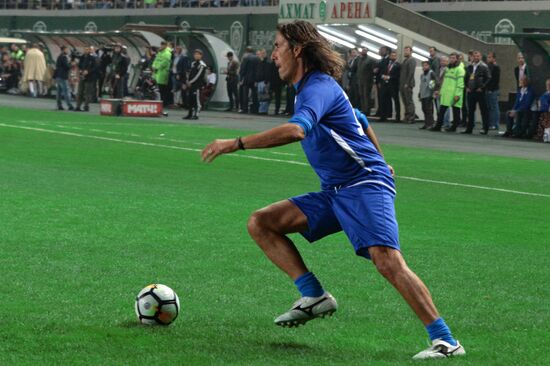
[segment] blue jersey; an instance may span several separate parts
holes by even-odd
[[[300,82],[295,85],[297,92],[295,103],[295,113],[289,121],[302,127],[306,135],[301,143],[308,160],[320,179],[322,190],[338,189],[368,183],[381,185],[395,194],[395,186],[393,178],[385,161],[365,133],[363,127],[357,118],[347,96],[343,90],[331,76],[317,71],[309,72]]]

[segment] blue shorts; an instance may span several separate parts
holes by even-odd
[[[370,259],[368,248],[374,246],[385,246],[400,250],[398,232],[398,226],[395,214],[394,203],[395,194],[379,184],[363,184],[335,191],[325,191],[310,193],[288,199],[293,203],[304,213],[308,221],[308,230],[300,234],[310,242],[314,242],[324,237],[343,230],[352,244],[357,255]]]

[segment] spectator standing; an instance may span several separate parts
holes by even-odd
[[[182,86],[186,83],[187,79],[187,75],[189,68],[189,61],[182,48],[180,45],[176,45],[174,52],[174,55],[172,61],[171,74],[171,78],[173,99],[173,103],[175,106],[182,105]]]
[[[107,77],[107,68],[111,65],[112,61],[112,54],[113,50],[106,47],[102,47],[99,51],[98,55],[99,63],[99,69],[97,95],[98,98],[101,98],[103,94],[105,81]]]
[[[507,112],[507,129],[503,136],[504,137],[516,137],[521,138],[528,137],[528,130],[531,118],[531,109],[534,99],[534,93],[529,84],[529,79],[525,75],[520,81],[521,87],[518,88],[515,99],[515,102],[512,110]]]
[[[460,112],[463,102],[464,78],[465,70],[461,67],[458,54],[452,53],[449,57],[449,63],[439,92],[440,96],[440,108],[438,112],[438,119],[436,125],[429,129],[431,131],[441,131],[445,114],[448,108],[452,108],[453,120],[451,127],[445,130],[449,132],[454,132],[460,123]]]
[[[468,52],[468,61],[466,62],[463,54],[460,55],[460,67],[462,67],[464,71],[464,81],[463,100],[464,102],[462,104],[461,127],[466,127],[468,123],[468,112],[467,107],[468,109],[467,96],[467,89],[466,87],[468,83],[466,72],[467,67],[471,64],[471,61],[473,56],[473,52],[472,50]]]
[[[436,76],[436,84],[434,92],[434,103],[436,107],[435,111],[437,116],[440,108],[440,92],[446,70],[447,70],[449,62],[449,58],[443,54],[440,58],[440,63],[439,72]],[[449,110],[448,109],[444,116],[443,125],[447,128],[450,126],[448,118],[449,114]]]
[[[440,58],[437,52],[437,48],[433,46],[429,48],[429,56],[428,60],[430,67],[431,70],[433,70],[435,75],[439,75],[441,66],[440,59]]]
[[[248,113],[249,111],[249,97],[251,94],[252,100],[252,104],[250,108],[251,113],[257,113],[258,103],[258,98],[255,86],[255,73],[259,62],[259,58],[254,52],[253,48],[249,46],[246,49],[245,55],[242,61],[239,73],[240,79],[240,85],[242,89],[241,109],[239,113]]]
[[[550,128],[550,79],[546,79],[546,92],[540,97],[539,102],[539,115],[537,119],[538,123],[538,130],[537,137],[539,141],[544,141],[544,134],[546,129]],[[548,139],[549,137],[547,134],[546,138]],[[548,140],[544,142],[550,142]]]
[[[122,52],[122,44],[116,44],[114,48],[111,67],[111,85],[112,97],[122,99],[125,95],[124,91],[125,89],[125,79],[129,65],[129,60]]]
[[[392,100],[394,104],[396,113],[395,121],[400,123],[400,112],[399,89],[400,66],[401,66],[397,60],[397,53],[393,50],[390,54],[388,64],[381,77],[382,81],[380,89],[382,108],[380,119],[381,123],[392,117]]]
[[[389,61],[389,48],[385,46],[379,47],[379,54],[381,58],[378,62],[374,70],[376,86],[377,96],[377,107],[376,116],[380,117],[382,116],[383,106],[384,104],[382,100],[382,89],[385,83],[385,81],[382,76],[383,76],[387,68]]]
[[[37,97],[42,94],[42,89],[46,71],[46,64],[43,52],[39,49],[37,44],[33,44],[26,54],[24,59],[23,76],[22,83],[28,83],[28,88],[29,92],[32,97]]]
[[[370,105],[372,86],[373,88],[374,73],[375,63],[373,59],[368,56],[368,52],[367,48],[363,48],[357,62],[357,75],[359,95],[359,103],[360,109],[366,116],[370,116],[370,111],[371,107]]]
[[[517,61],[518,65],[514,69],[514,74],[518,88],[521,88],[521,80],[525,77],[529,78],[529,80],[531,76],[530,74],[530,70],[525,62],[525,60],[524,55],[520,52],[517,56]]]
[[[85,48],[85,53],[82,57],[79,63],[80,75],[80,79],[77,97],[77,103],[75,111],[89,111],[89,105],[93,100],[96,94],[96,88],[99,71],[98,70],[99,66],[94,47],[90,46]],[[79,108],[84,104],[84,109]]]
[[[476,105],[479,105],[482,119],[482,129],[481,134],[488,134],[489,122],[486,97],[486,89],[491,77],[488,66],[481,60],[481,53],[478,51],[474,51],[472,62],[468,67],[466,71],[468,103],[468,124],[465,131],[462,131],[463,134],[471,134],[475,126],[475,117]]]
[[[348,93],[350,101],[353,107],[359,108],[359,84],[357,76],[358,64],[359,59],[358,57],[358,53],[356,49],[351,49],[349,58],[347,62],[346,69],[349,85]]]
[[[497,63],[496,56],[495,52],[489,52],[487,58],[488,68],[489,66],[489,72],[491,77],[487,86],[487,103],[489,119],[489,129],[499,130],[500,120],[500,109],[499,105],[500,87],[500,67]]]
[[[438,54],[437,48],[433,46],[432,46],[428,48],[429,54],[429,56],[428,61],[430,65],[430,69],[433,70],[437,78],[439,78],[441,66],[441,58]],[[435,110],[438,111],[439,109],[439,98],[434,98]]]
[[[258,52],[259,62],[256,71],[256,76],[255,76],[259,105],[258,114],[267,114],[269,106],[270,100],[270,86],[269,82],[270,80],[270,76],[271,66],[267,58],[265,49],[260,49]]]
[[[10,48],[11,50],[11,58],[17,62],[22,63],[25,57],[25,54],[23,50],[16,44],[12,44]]]
[[[61,48],[61,52],[56,61],[56,66],[54,74],[54,78],[56,82],[56,101],[58,110],[64,110],[62,104],[62,100],[66,100],[65,101],[69,110],[74,110],[70,97],[69,92],[69,85],[68,80],[71,67],[70,59],[69,55],[70,51],[68,47],[62,44]]]
[[[413,99],[413,89],[415,85],[415,80],[416,60],[412,56],[412,47],[408,46],[404,46],[404,59],[401,65],[399,81],[400,83],[400,92],[405,108],[405,122],[411,124],[415,123],[415,107]]]
[[[202,61],[203,53],[201,49],[196,49],[193,53],[194,60],[191,65],[187,86],[189,90],[188,98],[189,100],[188,104],[189,110],[188,115],[182,119],[198,119],[198,115],[201,109],[200,98],[200,90],[205,84],[206,64]]]
[[[433,96],[436,83],[436,77],[435,72],[431,69],[429,61],[423,61],[422,64],[423,71],[420,77],[420,83],[419,98],[421,102],[422,108],[424,115],[424,125],[419,129],[424,129],[431,128],[434,122],[433,113],[433,109],[434,105],[433,100]]]
[[[277,66],[276,66],[275,62],[270,62],[270,79],[271,91],[273,96],[275,100],[275,106],[274,115],[280,115],[281,101],[282,89],[284,84],[279,75]]]
[[[215,91],[215,87],[217,82],[217,74],[213,72],[212,66],[207,66],[206,71],[206,85],[201,89],[200,94],[200,102],[203,109],[207,109],[207,103],[210,97],[213,93]]]
[[[290,116],[294,115],[294,104],[296,93],[296,91],[293,85],[287,83],[286,88],[286,104],[284,114]]]
[[[163,106],[168,106],[170,97],[169,82],[170,67],[172,58],[172,50],[167,46],[167,42],[162,41],[159,48],[158,52],[152,64],[153,72],[153,76],[158,85],[163,103]]]
[[[238,112],[239,108],[238,81],[239,63],[236,59],[235,61],[233,52],[228,52],[226,56],[228,60],[227,68],[226,73],[226,84],[227,92],[229,99],[229,108],[225,111],[231,111],[234,107]]]

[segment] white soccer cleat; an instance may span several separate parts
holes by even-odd
[[[330,316],[337,310],[338,306],[334,297],[330,293],[326,292],[321,297],[303,297],[296,301],[290,310],[276,318],[274,321],[275,324],[284,327],[298,327],[313,319],[321,317]]]
[[[413,359],[418,360],[430,359],[445,358],[465,355],[466,353],[462,345],[457,341],[457,345],[453,346],[447,342],[440,339],[434,339],[430,347],[420,352],[413,357]]]

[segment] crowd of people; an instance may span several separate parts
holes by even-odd
[[[464,127],[463,134],[472,134],[476,124],[476,109],[479,108],[481,119],[481,134],[487,134],[491,130],[499,130],[501,121],[499,100],[501,71],[495,52],[489,52],[486,56],[475,50],[469,51],[466,59],[463,54],[452,53],[448,56],[440,54],[435,47],[429,47],[429,59],[421,62],[422,71],[418,79],[415,75],[417,61],[412,56],[412,47],[405,46],[401,63],[396,51],[383,46],[379,50],[380,60],[369,57],[366,49],[359,50],[351,49],[347,55],[347,68],[342,83],[349,96],[352,105],[361,110],[369,117],[375,109],[374,115],[382,122],[389,120],[393,115],[396,122],[401,122],[401,103],[404,107],[403,122],[414,123],[419,119],[415,107],[414,98],[418,98],[422,107],[424,124],[420,128],[425,130],[455,132],[458,127]],[[530,139],[534,137],[541,138],[546,128],[550,127],[549,119],[550,79],[546,82],[546,91],[541,95],[535,95],[530,85],[530,71],[523,56],[520,52],[514,74],[517,86],[515,104],[505,115],[506,129],[502,136]],[[416,82],[420,83],[418,95],[412,95]]]
[[[38,1],[24,0],[6,0],[0,2],[0,9],[26,9],[61,10],[84,9],[128,9],[151,8],[161,8],[214,7],[262,6],[278,6],[279,0],[42,0]]]
[[[346,56],[346,71],[339,81],[348,94],[351,104],[368,116],[376,117],[382,122],[390,120],[412,124],[423,118],[424,123],[420,128],[425,130],[455,132],[460,127],[465,128],[461,133],[472,134],[476,125],[476,109],[480,110],[481,134],[487,134],[491,130],[499,131],[501,122],[505,123],[504,137],[531,138],[542,138],[545,129],[550,128],[550,79],[546,81],[546,91],[541,95],[535,95],[530,85],[531,72],[522,54],[518,54],[513,77],[517,83],[516,97],[513,105],[501,119],[499,102],[501,70],[494,51],[482,56],[480,51],[470,51],[467,56],[456,53],[441,55],[435,47],[429,48],[430,57],[421,63],[422,71],[418,77],[416,73],[417,59],[412,57],[412,47],[406,46],[400,63],[396,51],[383,46],[378,50],[379,60],[369,56],[367,49],[351,49]],[[129,95],[128,81],[130,62],[125,46],[118,44],[96,48],[92,46],[77,50],[63,46],[52,75],[45,64],[44,47],[36,43],[29,47],[13,45],[0,48],[0,88],[14,94],[27,93],[33,97],[45,95],[51,85],[56,85],[57,107],[62,110],[64,100],[69,110],[89,111],[89,104],[106,95],[115,98],[123,98]],[[140,75],[133,92],[136,98],[162,100],[165,107],[189,109],[186,119],[196,119],[217,86],[217,74],[203,60],[203,51],[199,49],[193,51],[190,59],[183,48],[163,41],[159,47],[148,47],[137,68]],[[295,88],[281,81],[276,67],[265,49],[256,50],[247,46],[240,63],[232,52],[227,53],[227,67],[222,69],[226,80],[229,103],[227,110],[241,113],[285,115],[293,115]],[[416,110],[414,98],[419,98],[422,112]],[[420,85],[417,95],[413,95],[416,83]],[[401,105],[404,109],[402,121]]]

